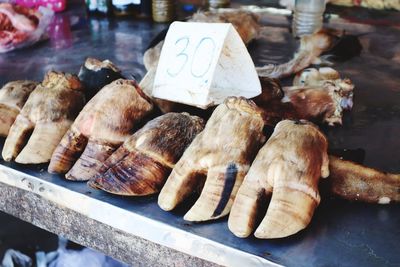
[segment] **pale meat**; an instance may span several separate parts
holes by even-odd
[[[0,51],[10,49],[8,48],[21,43],[25,41],[29,37],[29,33],[33,32],[37,27],[39,22],[40,14],[34,10],[19,6],[6,3],[0,3]]]
[[[119,79],[106,86],[102,89],[88,102],[63,138],[52,156],[48,171],[54,173],[66,173],[65,177],[70,180],[86,181],[96,174],[102,164],[132,133],[135,127],[139,125],[145,117],[151,113],[153,106],[149,100],[134,81]]]
[[[29,97],[15,121],[10,129],[9,134],[5,142],[2,154],[4,160],[9,161],[15,159],[16,163],[31,164],[45,163],[49,161],[54,150],[69,127],[84,105],[85,100],[82,86],[77,76],[58,72],[51,71],[46,74],[44,81],[36,87]]]
[[[114,194],[130,196],[141,196],[153,194],[159,192],[165,181],[173,168],[187,147],[204,127],[204,122],[201,118],[184,113],[168,113],[150,121],[146,125],[124,142],[124,144],[105,161],[100,171],[88,184],[94,187]]]
[[[9,131],[17,116],[20,112],[27,99],[38,83],[33,81],[28,81],[23,80],[17,81],[10,82],[4,85],[0,90],[0,136],[6,137]]]
[[[253,102],[242,98],[231,97],[226,99],[224,103],[218,106],[207,123],[204,130],[196,137],[175,166],[160,193],[158,203],[161,208],[168,211],[173,209],[184,200],[199,186],[205,183],[199,198],[183,218],[189,221],[205,221],[219,218],[228,214],[238,189],[249,168],[251,162],[265,139],[262,131],[264,126],[263,113]]]
[[[329,176],[327,148],[328,144],[324,135],[311,123],[304,121],[295,121],[285,120],[278,123],[271,137],[258,153],[238,192],[231,211],[228,222],[229,229],[238,237],[247,237],[256,229],[255,234],[256,238],[280,238],[292,235],[305,228],[310,222],[314,212],[320,201],[320,197],[318,189],[319,178]],[[266,208],[261,206],[270,196],[271,200],[264,218],[257,228],[256,222],[260,212]]]

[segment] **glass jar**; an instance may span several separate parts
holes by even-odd
[[[152,0],[152,11],[153,21],[162,23],[171,22],[175,17],[175,10],[176,8],[175,1],[171,0]]]

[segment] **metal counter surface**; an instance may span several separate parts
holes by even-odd
[[[137,198],[119,197],[88,188],[85,183],[68,182],[57,175],[52,175],[46,172],[47,165],[29,166],[7,163],[0,159],[0,183],[16,190],[25,190],[62,207],[110,226],[109,231],[122,230],[132,237],[136,236],[175,250],[219,264],[234,266],[244,266],[263,265],[276,263],[287,266],[400,266],[400,205],[375,205],[337,200],[325,197],[317,210],[309,227],[295,236],[278,240],[239,239],[229,232],[226,218],[211,222],[198,224],[185,222],[182,218],[187,206],[170,213],[161,210],[156,203],[157,196]],[[355,104],[352,112],[347,113],[342,127],[323,129],[328,137],[331,148],[363,148],[366,153],[365,165],[393,172],[400,173],[400,84],[400,31],[398,27],[382,26],[371,23],[351,23],[339,18],[330,20],[328,26],[347,29],[351,33],[359,34],[364,48],[361,56],[335,65],[342,75],[350,78],[356,86],[355,93]],[[0,55],[0,85],[10,80],[23,79],[41,80],[46,72],[51,69],[77,73],[86,57],[91,56],[103,59],[108,58],[121,68],[126,75],[133,75],[138,78],[143,76],[142,54],[151,39],[164,26],[144,22],[121,20],[87,19],[81,10],[76,10],[58,15],[52,30],[53,35],[50,40],[38,44],[31,48]],[[264,25],[276,25],[263,28],[263,36],[248,47],[257,65],[288,60],[293,55],[296,45],[289,32],[286,18],[265,13],[262,18]],[[8,194],[7,199],[0,192],[0,209],[5,210],[5,205],[11,201],[23,206],[24,199],[18,198],[19,194]],[[25,217],[24,219],[43,227],[42,223]],[[127,261],[122,251],[120,256],[112,255]],[[74,235],[83,235],[76,228]],[[0,139],[1,149],[5,139]],[[59,233],[56,225],[52,231]],[[282,82],[290,83],[290,79]]]

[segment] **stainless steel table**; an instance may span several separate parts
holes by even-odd
[[[46,173],[46,165],[26,166],[0,161],[0,209],[33,224],[132,264],[148,266],[195,266],[216,264],[234,266],[400,266],[400,205],[389,205],[383,206],[349,202],[325,197],[316,212],[310,226],[304,231],[292,237],[278,240],[239,239],[228,231],[226,218],[213,222],[197,224],[185,222],[182,218],[187,206],[170,213],[158,209],[155,196],[139,198],[118,197],[88,188],[86,184],[65,181],[61,176]],[[363,148],[366,152],[365,164],[391,172],[400,172],[400,81],[400,17],[394,12],[376,12],[353,8],[353,13],[343,9],[332,8],[332,12],[341,14],[342,18],[332,15],[328,23],[330,27],[343,28],[353,33],[360,34],[364,49],[360,57],[335,65],[342,75],[350,77],[356,86],[355,93],[355,105],[353,111],[345,115],[344,126],[324,130],[329,139],[331,148]],[[30,79],[41,80],[46,72],[51,69],[76,73],[87,56],[110,59],[127,74],[131,74],[138,78],[143,77],[142,54],[149,41],[164,25],[154,25],[148,22],[86,18],[82,9],[75,6],[68,12],[57,16],[57,25],[52,28],[53,35],[57,37],[27,49],[0,55],[0,84],[17,79]],[[295,50],[296,44],[289,33],[287,16],[274,15],[269,11],[262,14],[264,36],[248,47],[257,65],[273,62],[282,62],[290,58]],[[4,142],[1,138],[0,149]]]

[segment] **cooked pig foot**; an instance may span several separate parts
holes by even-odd
[[[66,173],[65,178],[69,180],[80,181],[86,181],[93,177],[101,167],[103,162],[120,146],[120,143],[111,143],[101,140],[95,140],[89,139],[84,151],[71,169]]]
[[[161,208],[168,211],[173,209],[188,196],[192,193],[195,188],[203,181],[204,176],[207,176],[206,182],[199,198],[191,209],[185,215],[184,219],[191,221],[205,221],[219,218],[228,214],[237,191],[254,157],[265,138],[262,133],[264,124],[262,111],[252,101],[241,98],[231,97],[226,99],[224,103],[218,106],[207,123],[205,129],[196,137],[175,166],[159,196],[158,203]]]
[[[69,128],[71,124],[71,121],[66,120],[62,120],[58,122],[40,122],[36,124],[31,136],[28,142],[16,158],[15,161],[19,163],[26,164],[39,163],[48,162],[54,150],[57,146],[64,135],[64,134]]]
[[[328,181],[329,185],[329,189],[333,194],[345,199],[359,201],[374,203],[385,204],[392,202],[400,202],[400,174],[392,174],[378,171],[358,164],[350,161],[344,160],[334,156],[330,156],[329,164],[330,174]]]
[[[51,161],[48,168],[49,172],[54,173],[66,173],[70,170],[85,148],[88,142],[88,138],[78,131],[75,127],[71,126],[71,127],[64,136],[53,153]]]
[[[5,84],[0,90],[0,136],[6,137],[9,131],[17,116],[20,112],[27,99],[38,83],[33,81],[15,81]]]
[[[124,142],[122,146],[106,160],[98,175],[88,183],[90,185],[108,192],[121,195],[138,196],[153,194],[159,192],[170,172],[185,150],[199,132],[204,128],[204,121],[198,117],[192,116],[186,113],[168,113],[149,122],[141,129]]]
[[[134,129],[145,117],[151,113],[153,106],[148,98],[144,94],[134,81],[125,80],[119,79],[106,86],[102,89],[90,100],[80,113],[68,132],[63,138],[53,154],[48,170],[51,172],[64,173],[68,172],[66,178],[72,180],[85,181],[95,175],[104,162],[130,135]]]
[[[318,190],[318,181],[320,177],[325,177],[329,176],[327,148],[327,141],[324,135],[311,123],[304,121],[292,121],[286,120],[278,123],[271,137],[258,153],[238,192],[231,211],[228,222],[229,229],[238,237],[248,237],[256,227],[255,222],[260,206],[260,199],[272,196],[266,215],[255,232],[256,238],[279,238],[289,236],[303,229],[309,224],[315,209],[321,200]]]
[[[34,164],[45,163],[49,161],[54,150],[84,104],[84,97],[81,84],[78,78],[74,75],[54,72],[50,71],[46,75],[44,80],[31,94],[11,127],[2,152],[4,160],[9,161],[15,158],[17,162],[27,164]],[[29,141],[27,139],[32,132]]]

